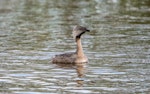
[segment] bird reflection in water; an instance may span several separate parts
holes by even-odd
[[[76,69],[79,80],[78,78],[76,81],[79,87],[83,85],[84,81],[83,77],[84,77],[86,70],[86,64],[88,63],[77,63],[76,65]]]
[[[70,69],[75,69],[77,73],[77,78],[75,80],[77,84],[78,88],[79,87],[83,86],[84,82],[84,78],[86,71],[86,63],[87,65],[86,61],[85,63],[80,62],[82,63],[68,64],[64,64],[56,63],[57,66],[61,68]]]

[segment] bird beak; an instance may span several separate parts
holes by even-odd
[[[87,29],[86,31],[89,32],[91,31]]]

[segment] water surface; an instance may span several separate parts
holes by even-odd
[[[144,0],[140,1],[136,0],[87,0],[78,1],[74,0],[36,0],[26,0],[22,1],[16,0],[0,0],[0,93],[5,94],[63,94],[99,94],[103,93],[110,94],[148,94],[150,91],[150,30],[150,9],[148,0]],[[77,24],[85,26],[92,31],[82,36],[82,42],[85,54],[89,57],[89,63],[85,64],[68,65],[60,64],[54,64],[50,63],[52,57],[56,54],[72,51],[75,51],[76,46],[72,37],[72,28]]]

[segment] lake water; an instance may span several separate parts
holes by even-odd
[[[0,0],[0,93],[3,94],[148,94],[150,91],[150,6],[149,0],[84,0],[80,1],[74,0]],[[75,51],[76,45],[72,37],[72,28],[77,24],[85,26],[92,31],[87,33],[82,37],[82,42],[85,53],[89,59],[89,63],[72,65],[66,64],[51,64],[51,59],[54,55],[66,52]]]

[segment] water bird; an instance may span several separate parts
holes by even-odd
[[[73,64],[83,62],[88,62],[88,58],[86,56],[83,51],[81,40],[81,36],[86,32],[90,32],[90,30],[85,27],[78,25],[73,28],[73,32],[71,33],[73,33],[73,37],[76,43],[77,47],[75,52],[70,52],[57,55],[54,55],[56,56],[52,58],[52,63],[66,63]]]

